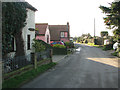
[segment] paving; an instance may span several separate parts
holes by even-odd
[[[36,78],[30,82],[22,86],[21,88],[118,88],[118,58],[114,57],[113,57],[109,54],[99,48],[91,47],[92,46],[80,45],[78,43],[79,48],[77,51],[65,58],[59,61],[57,65],[53,68],[49,70],[43,74]]]
[[[64,59],[64,58],[68,56],[69,55],[53,55],[52,57],[52,61],[55,62],[59,62],[59,61]]]

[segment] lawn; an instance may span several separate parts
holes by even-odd
[[[37,67],[37,69],[34,69],[34,68],[31,70],[24,73],[20,75],[16,75],[15,77],[8,79],[10,80],[5,80],[2,85],[2,88],[18,88],[25,83],[33,79],[42,73],[46,71],[56,65],[56,63],[52,63],[54,62],[40,66]]]

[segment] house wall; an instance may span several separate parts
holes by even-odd
[[[61,38],[60,41],[67,42],[71,41],[67,39],[69,38]]]
[[[37,41],[38,40],[41,40],[45,42],[45,36],[36,36]]]
[[[33,51],[32,46],[33,40],[35,37],[35,31],[31,31],[27,29],[32,28],[36,29],[35,28],[35,12],[29,9],[26,10],[28,10],[27,14],[27,18],[26,21],[27,25],[23,28],[22,34],[23,36],[25,48],[24,46],[25,52],[26,56],[27,55],[31,53]],[[30,35],[30,50],[27,50],[27,46],[28,48],[27,43],[27,35]]]
[[[47,34],[49,37],[49,42],[48,42],[50,45],[50,34],[49,27],[47,26],[45,34],[45,41],[47,44]]]

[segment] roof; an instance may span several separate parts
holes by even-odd
[[[68,33],[67,26],[68,25],[49,25],[50,34],[51,38],[51,40],[55,40],[59,41],[60,39],[60,32],[63,31],[67,31]]]
[[[28,8],[34,11],[37,11],[37,9],[27,2],[25,2],[26,9],[27,8]]]
[[[48,26],[48,23],[36,23],[35,25],[35,29],[39,31],[37,32],[40,34],[45,34],[47,26]]]

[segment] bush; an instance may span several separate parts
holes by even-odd
[[[45,50],[47,48],[38,40],[34,40],[36,39],[32,40],[35,42],[31,44],[34,44],[32,46],[34,47],[35,51],[36,52],[40,52]]]
[[[53,47],[60,48],[66,48],[64,45],[56,44],[54,45],[53,46]]]
[[[65,42],[66,47],[70,48],[74,48],[74,43],[72,42]]]
[[[108,44],[110,45],[104,45],[103,50],[109,50],[113,49],[113,44]]]
[[[85,39],[85,43],[88,43],[87,39],[86,41]]]

